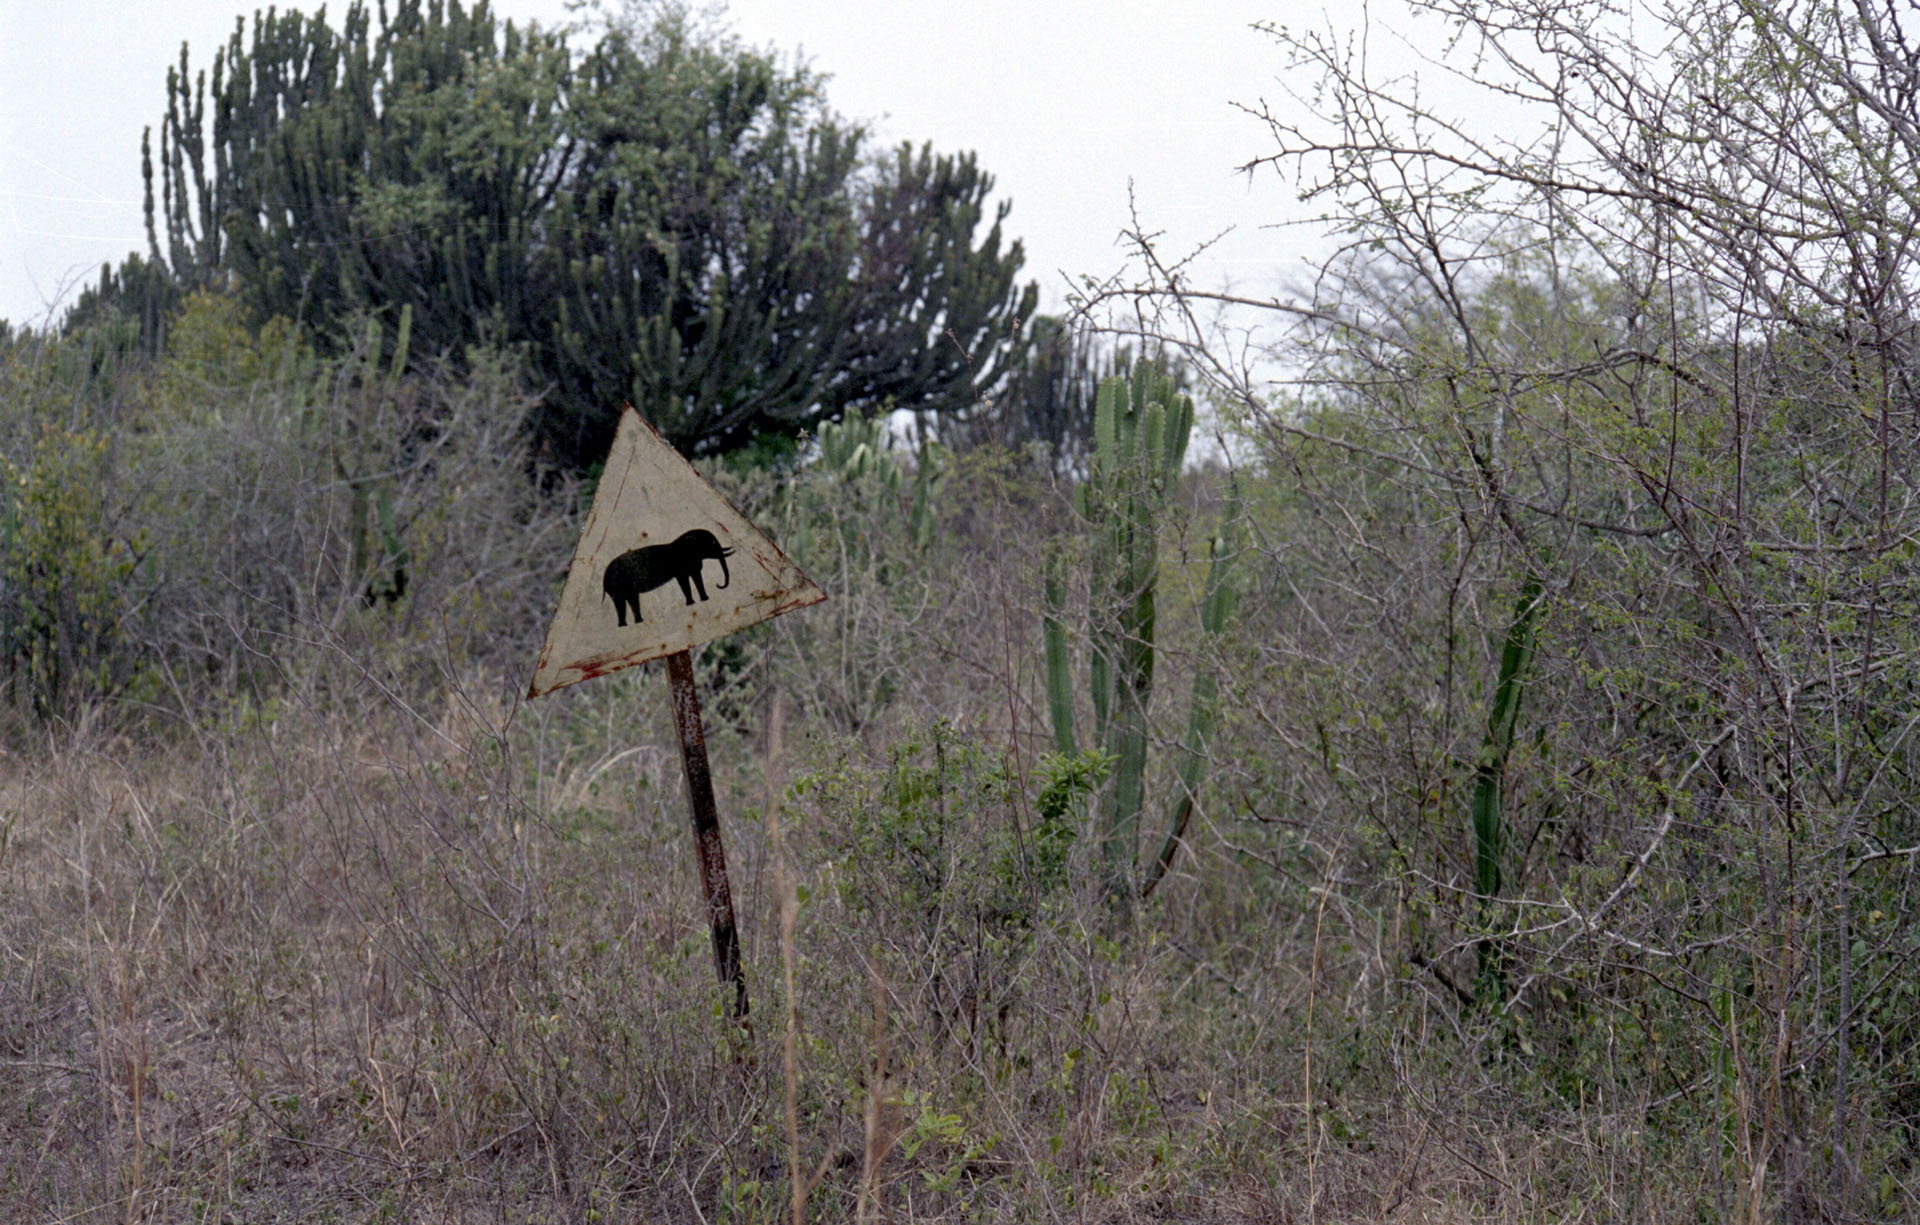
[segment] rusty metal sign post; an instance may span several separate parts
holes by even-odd
[[[700,709],[689,652],[682,651],[666,657],[674,718],[688,790],[696,855],[711,931],[715,969],[720,982],[734,987],[733,1016],[743,1022],[749,1013],[749,997],[741,962],[739,939],[706,749]]]
[[[629,407],[623,414],[527,694],[531,697],[660,657],[667,660],[672,709],[687,783],[697,863],[712,936],[715,970],[723,986],[732,988],[731,1012],[744,1024],[749,1001],[690,653],[692,648],[775,615],[821,601],[825,595]]]

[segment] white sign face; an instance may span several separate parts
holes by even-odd
[[[824,593],[720,495],[630,407],[623,414],[530,686],[529,697],[626,667],[680,652],[779,614],[824,600]]]

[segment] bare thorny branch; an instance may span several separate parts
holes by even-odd
[[[1324,212],[1334,243],[1309,284],[1275,298],[1204,285],[1136,217],[1131,273],[1088,295],[1085,312],[1186,355],[1253,456],[1298,480],[1270,548],[1285,579],[1270,618],[1268,657],[1314,695],[1410,730],[1343,731],[1323,713],[1261,712],[1278,754],[1332,782],[1299,798],[1367,825],[1403,863],[1403,888],[1454,923],[1438,954],[1415,941],[1407,955],[1468,1009],[1487,998],[1446,960],[1493,941],[1513,966],[1497,1015],[1550,1011],[1541,989],[1602,982],[1629,964],[1734,1041],[1751,1195],[1771,1170],[1804,1195],[1797,1076],[1826,1061],[1836,1186],[1848,1186],[1851,1031],[1891,1006],[1890,985],[1915,956],[1912,938],[1877,917],[1871,934],[1856,918],[1855,892],[1909,921],[1915,811],[1913,560],[1920,535],[1920,311],[1920,46],[1893,0],[1649,6],[1603,0],[1418,0],[1409,7],[1447,33],[1407,60],[1445,86],[1428,91],[1365,26],[1357,31],[1264,29],[1289,60],[1285,99],[1243,104],[1272,144],[1242,169],[1283,175]],[[1486,702],[1502,627],[1479,600],[1524,573],[1545,577],[1551,618],[1526,698],[1535,741],[1504,765],[1506,845],[1508,890],[1488,898],[1463,885],[1464,824],[1404,825],[1408,794],[1424,820],[1479,752],[1480,727],[1452,712]],[[1483,89],[1495,110],[1454,118],[1441,104],[1463,85]],[[1268,344],[1223,345],[1222,311],[1249,333],[1266,321]],[[1659,780],[1598,785],[1599,765]],[[1469,918],[1490,906],[1509,916],[1489,933]],[[1427,755],[1441,784],[1400,773]],[[1619,867],[1599,872],[1593,847],[1605,843]],[[1688,762],[1670,782],[1653,763]],[[1620,730],[1623,697],[1640,712]]]

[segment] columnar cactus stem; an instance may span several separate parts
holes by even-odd
[[[1217,701],[1211,677],[1196,681],[1193,713],[1180,767],[1182,804],[1174,805],[1168,845],[1150,870],[1144,888],[1136,881],[1141,812],[1145,804],[1148,715],[1155,670],[1156,595],[1161,521],[1180,474],[1193,422],[1193,404],[1158,365],[1139,362],[1128,377],[1104,380],[1096,399],[1095,450],[1090,478],[1076,491],[1076,508],[1089,527],[1089,695],[1093,712],[1095,741],[1113,762],[1112,784],[1102,822],[1101,841],[1110,898],[1122,914],[1161,877],[1191,810],[1191,797],[1204,772],[1204,752],[1214,724]],[[1054,568],[1047,575],[1048,609],[1044,625],[1050,710],[1057,746],[1063,754],[1076,752],[1065,632],[1061,620],[1065,587]],[[1231,612],[1229,578],[1234,546],[1224,538],[1216,547],[1202,619],[1207,632],[1217,634]]]
[[[1196,794],[1204,778],[1208,752],[1218,721],[1219,708],[1216,673],[1203,665],[1197,668],[1191,695],[1187,735],[1181,745],[1176,779],[1168,804],[1167,831],[1158,853],[1148,866],[1140,891],[1143,899],[1152,893],[1177,853],[1193,811]],[[1239,527],[1241,505],[1237,486],[1230,490],[1220,530],[1211,543],[1211,558],[1201,607],[1200,626],[1209,639],[1219,639],[1236,606],[1238,592],[1231,580],[1240,548]]]
[[[1503,887],[1502,861],[1506,839],[1502,815],[1505,775],[1513,744],[1520,703],[1530,673],[1545,589],[1538,574],[1529,572],[1523,582],[1503,645],[1498,678],[1489,714],[1487,732],[1476,774],[1471,809],[1475,851],[1475,878],[1483,926],[1490,926],[1493,901]],[[1482,939],[1477,949],[1478,971],[1476,993],[1481,1003],[1497,1006],[1505,1000],[1504,972],[1498,944],[1490,937]]]

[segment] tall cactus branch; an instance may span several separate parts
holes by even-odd
[[[1137,880],[1141,814],[1145,806],[1149,711],[1155,674],[1160,530],[1179,478],[1193,424],[1193,403],[1158,364],[1141,362],[1127,376],[1103,381],[1096,400],[1095,449],[1089,478],[1076,490],[1075,505],[1088,530],[1088,692],[1094,719],[1093,741],[1112,762],[1112,777],[1101,818],[1102,858],[1110,902],[1123,916],[1158,883],[1178,846],[1204,773],[1205,753],[1217,715],[1217,695],[1211,675],[1196,679],[1187,739],[1183,742],[1176,802],[1170,805],[1168,838],[1143,880]],[[1044,626],[1049,704],[1057,748],[1067,756],[1077,752],[1064,615],[1064,583],[1055,564],[1049,568]],[[1231,570],[1236,547],[1231,527],[1215,544],[1202,615],[1204,632],[1217,635],[1232,613]],[[1230,502],[1229,519],[1238,516],[1238,500]]]

